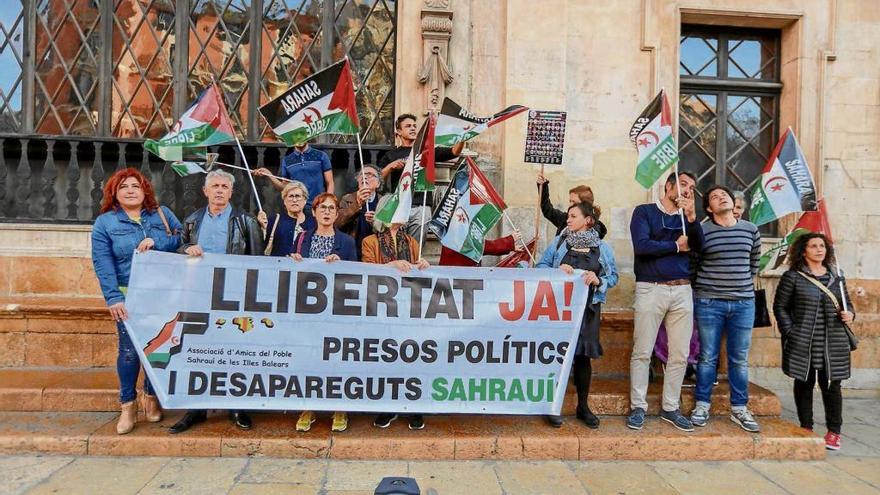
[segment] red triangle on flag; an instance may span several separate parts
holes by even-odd
[[[347,58],[346,58],[336,86],[328,106],[329,109],[339,109],[346,113],[353,125],[359,129],[359,121],[356,104],[353,82],[352,73],[350,69],[350,64]]]
[[[829,240],[833,242],[830,224],[828,220],[826,207],[824,199],[818,201],[818,211],[807,211],[803,213],[793,230],[804,229],[811,232],[824,234]]]
[[[501,210],[506,209],[506,205],[503,199],[494,188],[491,183],[481,171],[473,160],[469,157],[465,157],[469,170],[469,180],[470,200],[471,204],[492,204]]]
[[[203,92],[190,116],[195,120],[207,123],[219,131],[232,137],[234,133],[233,127],[226,110],[222,95],[219,90],[216,82]]]

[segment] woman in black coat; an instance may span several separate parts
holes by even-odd
[[[773,309],[782,338],[782,366],[784,373],[794,379],[794,396],[801,427],[813,430],[813,391],[817,378],[822,394],[828,431],[825,436],[826,449],[839,450],[842,419],[841,381],[850,377],[850,343],[845,326],[853,321],[855,316],[850,305],[847,312],[843,310],[842,290],[845,291],[845,281],[831,270],[835,263],[833,246],[823,234],[809,233],[799,237],[790,249],[790,268],[782,277],[776,292]],[[816,285],[817,281],[833,294],[833,299]],[[847,293],[846,301],[851,301]]]

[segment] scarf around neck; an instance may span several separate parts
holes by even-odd
[[[389,228],[377,235],[380,250],[381,262],[386,263],[390,261],[403,260],[411,263],[415,262],[412,255],[406,233],[403,229],[399,229],[396,236],[393,238]]]
[[[600,238],[595,228],[593,228],[580,232],[571,232],[566,228],[564,234],[566,234],[566,242],[570,250],[571,249],[584,249],[593,248],[599,246]]]

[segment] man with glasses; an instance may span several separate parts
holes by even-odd
[[[358,190],[344,195],[341,200],[339,214],[335,224],[338,229],[353,237],[355,241],[358,259],[362,257],[362,240],[373,234],[373,220],[379,201],[379,196],[377,192],[380,188],[382,183],[380,170],[375,166],[368,164],[354,174],[353,178],[358,183]]]
[[[700,251],[703,243],[703,234],[694,209],[696,177],[688,172],[680,172],[667,177],[661,199],[655,203],[639,205],[633,211],[630,228],[635,258],[636,289],[634,307],[634,342],[630,366],[631,392],[631,413],[627,420],[627,427],[640,431],[644,424],[647,405],[646,397],[649,379],[650,358],[657,336],[660,323],[664,323],[668,333],[668,359],[664,377],[661,418],[683,431],[693,432],[692,422],[680,412],[680,393],[685,374],[693,326],[693,302],[690,281],[689,251]]]

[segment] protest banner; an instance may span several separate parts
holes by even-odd
[[[134,256],[126,304],[130,317],[125,324],[165,408],[499,414],[559,414],[562,406],[575,345],[588,292],[578,273],[568,276],[560,270],[437,267],[405,274],[385,265],[278,258],[206,254],[200,258],[150,251]]]

